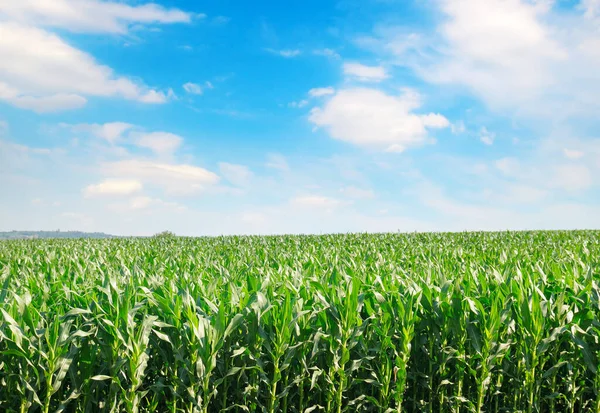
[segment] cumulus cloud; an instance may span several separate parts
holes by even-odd
[[[187,23],[191,21],[193,15],[177,9],[169,9],[153,3],[138,5],[130,5],[122,2],[93,0],[25,0],[11,1],[0,1],[0,16],[23,23],[41,26],[55,27],[77,32],[106,33],[126,33],[132,24],[156,24]]]
[[[150,89],[125,77],[115,75],[112,69],[96,62],[94,58],[86,53],[73,47],[56,35],[35,27],[8,22],[0,22],[0,94],[0,98],[15,106],[40,112],[52,112],[82,107],[86,102],[86,96],[117,97],[147,103],[163,103],[167,101],[167,95],[162,92]]]
[[[600,33],[597,29],[598,0],[584,0],[572,11],[565,12],[563,8],[554,6],[555,1],[505,0],[437,0],[436,4],[440,13],[438,26],[429,33],[410,33],[404,28],[380,28],[375,37],[365,45],[394,56],[397,64],[410,67],[426,81],[436,84],[459,85],[480,98],[491,108],[527,116],[560,118],[596,114],[600,109],[600,104],[596,98],[600,91]]]
[[[401,152],[408,148],[421,145],[430,141],[429,130],[449,127],[450,123],[443,115],[433,113],[421,115],[413,112],[421,106],[421,100],[418,94],[407,89],[400,96],[388,95],[378,90],[365,88],[353,88],[339,91],[320,108],[314,108],[311,112],[309,119],[314,125],[325,128],[333,139],[337,139],[361,146],[396,152]]]
[[[542,93],[553,85],[555,79],[549,68],[566,60],[568,55],[564,47],[552,37],[552,29],[543,22],[543,16],[548,10],[533,3],[519,0],[492,0],[488,1],[466,0],[444,0],[440,2],[442,12],[448,17],[439,29],[446,46],[450,48],[449,53],[430,66],[425,68],[421,73],[429,80],[440,83],[456,83],[463,84],[488,101],[491,105],[504,108],[516,101],[522,104],[530,104],[540,97]]]
[[[142,183],[136,180],[126,179],[109,179],[99,183],[87,186],[83,191],[85,197],[110,196],[122,196],[129,195],[140,192],[143,188]]]
[[[362,81],[369,82],[379,82],[387,78],[388,76],[384,67],[380,66],[369,66],[354,62],[346,62],[343,66],[343,71],[345,75],[355,78]]]

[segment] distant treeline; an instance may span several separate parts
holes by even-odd
[[[36,239],[59,238],[115,238],[115,236],[99,232],[95,232],[91,233],[78,231],[11,231],[7,232],[0,232],[0,240],[13,239]]]

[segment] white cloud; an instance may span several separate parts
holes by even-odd
[[[180,147],[183,142],[183,138],[174,134],[166,132],[157,132],[143,133],[135,132],[130,135],[136,145],[140,147],[149,149],[158,155],[169,155],[175,152]]]
[[[439,25],[427,34],[409,33],[401,28],[377,29],[379,38],[375,46],[371,43],[366,47],[376,47],[379,51],[394,56],[396,64],[410,67],[425,80],[433,83],[461,86],[480,98],[492,109],[532,117],[563,119],[572,116],[595,116],[600,110],[600,103],[596,98],[600,92],[600,33],[597,28],[598,0],[584,1],[572,11],[556,6],[554,1],[506,0],[439,0],[434,3],[440,7]]]
[[[448,119],[443,116],[439,114],[429,113],[431,114],[423,115],[422,118],[425,126],[432,128],[445,128],[450,126]]]
[[[253,176],[253,175],[249,168],[243,165],[238,165],[229,163],[221,162],[219,165],[219,170],[222,176],[231,183],[239,187],[243,187],[248,185]]]
[[[203,89],[201,85],[195,83],[189,82],[183,85],[184,90],[188,93],[192,94],[199,95],[203,94]]]
[[[565,157],[569,159],[573,159],[574,160],[582,158],[585,155],[584,152],[577,150],[570,149],[564,148],[563,151]]]
[[[359,63],[353,62],[346,62],[343,66],[343,70],[344,74],[353,77],[357,78],[358,80],[370,82],[379,82],[387,78],[388,76],[384,67],[380,66],[367,66]]]
[[[172,133],[160,131],[152,132],[144,132],[142,128],[125,122],[111,122],[102,124],[60,124],[60,126],[68,128],[75,132],[85,132],[102,139],[112,144],[116,143],[134,145],[140,148],[148,149],[157,155],[166,156],[173,155],[181,146],[184,141],[182,137]],[[127,153],[123,147],[113,147],[119,150],[122,155]]]
[[[126,33],[131,24],[153,24],[186,23],[191,21],[192,14],[175,9],[167,9],[154,3],[133,6],[122,2],[91,0],[5,0],[0,2],[0,16],[22,23],[62,28],[76,32],[108,33]]]
[[[111,68],[98,64],[93,57],[71,46],[56,35],[34,27],[0,21],[0,98],[15,106],[40,112],[52,112],[78,108],[86,104],[86,96],[116,97],[148,103],[164,103],[168,97],[162,92],[149,89],[124,77],[116,76]]]
[[[128,130],[134,126],[128,123],[120,122],[114,122],[110,123],[106,123],[102,125],[98,125],[98,128],[93,131],[97,136],[106,140],[110,142],[114,142],[120,138],[124,132]]]
[[[505,107],[516,101],[527,105],[539,98],[539,94],[552,86],[554,80],[552,75],[548,70],[548,66],[566,59],[567,55],[563,47],[552,39],[551,29],[542,22],[542,17],[546,12],[545,8],[519,0],[490,0],[486,1],[470,0],[441,0],[441,8],[448,18],[439,29],[445,42],[450,49],[447,58],[443,58],[423,73],[431,81],[443,83],[462,83],[495,106]]]
[[[297,49],[283,49],[279,50],[268,48],[264,49],[270,53],[278,55],[285,58],[291,58],[299,56],[301,53],[301,51]]]
[[[130,195],[139,192],[143,189],[142,183],[136,180],[126,179],[110,179],[99,183],[90,185],[83,189],[83,193],[85,197],[108,196],[121,196]]]
[[[111,144],[121,143],[122,144],[134,145],[140,148],[148,149],[157,155],[166,156],[173,155],[181,146],[184,140],[183,138],[175,134],[161,131],[151,132],[144,132],[141,128],[131,124],[123,122],[110,122],[102,124],[76,124],[74,125],[62,123],[59,126],[65,127],[76,133],[83,132],[88,133],[104,140]],[[121,156],[128,153],[122,146],[112,148],[117,151]]]
[[[74,94],[57,93],[52,95],[39,97],[22,95],[15,89],[0,81],[0,100],[4,100],[16,107],[23,109],[31,110],[37,113],[50,113],[81,108],[87,103],[87,99],[81,96]]]
[[[170,88],[166,94],[155,90],[150,90],[146,92],[137,99],[140,102],[150,104],[158,104],[165,103],[167,100],[175,98],[174,92]]]
[[[267,160],[265,164],[266,167],[280,170],[281,171],[289,171],[290,169],[286,159],[283,155],[275,153],[267,154]]]
[[[370,189],[365,189],[352,186],[348,186],[340,189],[340,193],[346,196],[351,198],[362,199],[371,199],[375,197],[374,191]]]
[[[123,122],[108,122],[110,123],[98,124],[75,124],[77,125],[61,124],[61,125],[69,128],[75,132],[87,132],[91,133],[95,136],[105,140],[110,143],[114,143],[121,139],[124,132],[134,127],[133,125]]]
[[[309,90],[308,94],[312,97],[320,97],[334,94],[336,90],[332,87],[322,87],[320,88],[314,88]]]
[[[178,194],[192,194],[203,190],[215,184],[219,181],[219,177],[215,174],[203,168],[186,164],[173,164],[156,162],[145,160],[132,159],[130,160],[116,161],[103,164],[103,169],[106,174],[121,177],[126,176],[135,178],[145,183],[162,187],[167,193]]]
[[[419,115],[412,112],[421,106],[421,100],[418,94],[409,90],[398,96],[391,96],[374,89],[356,88],[338,91],[322,108],[314,108],[311,112],[309,120],[317,126],[326,128],[331,137],[360,146],[371,147],[389,151],[400,152],[410,147],[421,145],[429,141],[428,129],[448,127],[450,124],[446,118],[438,114]]]
[[[493,145],[495,138],[495,133],[493,133],[487,130],[487,128],[483,127],[482,127],[480,131],[480,138],[481,142],[487,145]]]

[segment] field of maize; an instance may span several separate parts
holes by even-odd
[[[193,238],[166,237],[96,240],[29,240],[0,242],[0,412],[327,412],[600,412],[600,231],[435,234],[398,234]]]

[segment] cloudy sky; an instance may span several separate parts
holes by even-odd
[[[166,229],[185,235],[248,233],[322,233],[329,232],[600,228],[600,0],[357,0],[217,1],[167,0],[149,4],[143,0],[0,0],[0,230],[81,230],[145,236]]]

